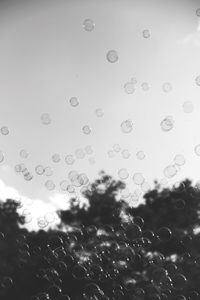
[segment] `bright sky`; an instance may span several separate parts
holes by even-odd
[[[87,174],[91,182],[102,169],[120,180],[118,173],[121,168],[125,168],[129,176],[126,181],[131,191],[138,189],[138,185],[134,184],[132,178],[135,173],[141,173],[151,187],[155,179],[160,180],[165,177],[163,171],[167,166],[172,164],[176,155],[184,156],[185,162],[175,176],[167,179],[169,184],[188,177],[195,181],[199,180],[200,156],[196,155],[194,149],[200,142],[200,87],[196,83],[196,77],[200,75],[200,19],[195,12],[200,6],[199,1],[189,0],[68,0],[39,0],[7,0],[0,3],[0,127],[7,126],[9,130],[9,135],[0,134],[0,149],[5,156],[0,165],[1,191],[3,199],[11,194],[22,195],[34,201],[30,207],[31,213],[40,215],[59,207],[65,207],[68,198],[60,189],[60,182],[67,179],[68,173],[72,170]],[[25,181],[22,174],[17,174],[13,168],[23,162],[33,176],[33,180]],[[53,171],[52,176],[38,175],[35,171],[36,165],[50,166]],[[159,123],[168,116],[172,116],[174,122],[172,130],[163,131]],[[76,158],[76,149],[84,149],[88,144],[93,148],[93,154],[85,154],[84,159]],[[121,122],[131,119],[133,127],[130,133],[124,133],[121,128]],[[135,92],[128,94],[123,86],[130,81],[134,77],[137,82],[134,86]],[[117,51],[119,59],[114,63],[110,63],[106,57],[109,50]],[[93,20],[95,25],[92,31],[85,30],[82,23],[87,19]],[[47,125],[42,124],[40,116],[47,112],[51,118],[51,123]],[[54,191],[48,191],[44,184],[49,179],[55,183]],[[68,155],[74,155],[75,161],[73,165],[67,165],[64,158]],[[61,160],[58,164],[52,161],[52,156],[55,152],[61,155]],[[70,97],[78,97],[79,106],[70,106]],[[171,83],[172,90],[165,92],[162,87],[165,82]],[[121,152],[110,152],[115,144],[120,145]],[[22,158],[19,153],[24,148],[29,154],[27,158]],[[139,151],[145,152],[145,158],[141,160],[135,155]],[[91,134],[84,134],[83,128],[87,124],[91,129]],[[100,108],[103,112],[103,117],[97,117],[95,110]],[[124,159],[123,155],[125,148],[129,151],[130,157]],[[151,35],[146,38],[142,35],[145,29]],[[115,155],[109,158],[108,153]],[[145,90],[148,83],[149,89]]]

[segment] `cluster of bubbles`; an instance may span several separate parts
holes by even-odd
[[[184,155],[180,154],[176,154],[174,158],[173,163],[165,167],[163,172],[165,177],[167,178],[171,178],[175,176],[180,169],[185,163],[186,161]]]
[[[31,173],[23,163],[19,163],[21,164],[16,164],[14,168],[16,173],[22,174],[23,175],[25,180],[27,181],[31,181],[33,179],[33,175]]]

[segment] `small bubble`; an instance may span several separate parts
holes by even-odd
[[[77,107],[79,104],[78,98],[76,97],[71,97],[69,101],[71,106],[73,107]]]
[[[145,153],[141,150],[137,152],[136,155],[137,159],[142,160],[145,158]]]
[[[174,161],[176,165],[181,166],[185,164],[185,159],[183,155],[182,154],[178,154],[174,157]]]
[[[124,159],[128,159],[131,155],[128,149],[123,149],[121,153],[121,154]]]
[[[29,181],[33,179],[33,177],[31,173],[29,172],[28,172],[24,174],[24,179],[27,181]]]
[[[71,155],[67,155],[65,158],[65,162],[69,165],[70,165],[74,164],[75,160],[73,156]]]
[[[126,82],[124,85],[124,90],[126,94],[133,94],[135,91],[135,82],[133,81],[129,81],[131,82]]]
[[[200,144],[199,144],[195,146],[194,151],[197,156],[200,156]]]
[[[85,150],[86,154],[90,155],[93,154],[93,150],[91,146],[89,145],[88,144],[85,148]]]
[[[150,85],[146,82],[143,82],[141,85],[142,90],[144,91],[148,91],[150,89]]]
[[[55,189],[55,185],[53,181],[51,180],[47,180],[45,183],[45,187],[50,191],[51,191]]]
[[[133,124],[131,120],[126,120],[122,122],[121,125],[121,129],[123,133],[130,133],[133,129]]]
[[[83,159],[85,157],[85,153],[84,153],[83,149],[80,148],[75,150],[75,155],[77,159]]]
[[[118,55],[117,51],[115,50],[110,50],[109,52],[108,50],[106,57],[108,62],[113,63],[117,62],[119,58]]]
[[[48,226],[49,223],[48,222],[44,217],[39,217],[37,220],[38,227],[42,229]]]
[[[89,32],[93,31],[95,27],[95,22],[94,24],[93,20],[89,19],[85,19],[83,23],[83,27],[85,31]]]
[[[56,153],[52,155],[52,160],[55,164],[56,163],[60,162],[61,158],[59,154],[57,153]]]
[[[191,101],[187,101],[183,103],[183,111],[186,113],[192,113],[194,109],[193,104]]]
[[[150,38],[150,31],[147,29],[145,29],[145,31],[144,29],[142,33],[144,38]]]
[[[146,193],[146,192],[150,190],[151,188],[148,182],[144,181],[141,185],[141,187],[142,191]]]
[[[162,130],[166,132],[171,130],[174,126],[174,121],[172,116],[168,116],[166,117],[161,121],[160,125]]]
[[[196,85],[199,86],[200,86],[200,75],[198,75],[195,79]]]
[[[7,126],[3,126],[3,128],[2,126],[0,130],[2,135],[8,135],[9,134],[9,130]]]
[[[142,185],[143,184],[145,180],[142,174],[140,173],[136,173],[133,175],[133,179],[134,183],[138,185]]]
[[[1,150],[0,152],[0,162],[1,164],[4,160],[4,154]]]
[[[38,175],[42,175],[44,172],[44,167],[42,165],[38,165],[35,167],[35,171]]]
[[[60,183],[60,189],[63,191],[67,191],[67,189],[69,184],[67,180],[62,180]]]
[[[29,153],[28,154],[27,150],[23,149],[20,151],[20,154],[21,158],[25,159],[26,158],[28,157]]]
[[[164,170],[163,172],[165,177],[170,178],[174,177],[177,173],[177,169],[176,169],[175,165],[168,165]]]
[[[120,152],[121,150],[121,148],[119,144],[114,144],[113,146],[113,150],[116,152]]]
[[[95,110],[95,113],[97,117],[103,117],[104,113],[102,109],[100,108],[99,108]]]
[[[7,289],[11,288],[13,285],[13,281],[11,277],[3,277],[1,283],[1,287]]]
[[[46,176],[52,176],[53,175],[53,171],[51,167],[49,166],[47,166],[46,168],[45,166],[44,173]]]
[[[128,178],[129,177],[129,173],[128,173],[127,169],[123,168],[119,170],[118,173],[119,178],[123,180]]]
[[[41,115],[41,120],[42,124],[47,125],[49,125],[51,122],[51,118],[49,114],[47,113],[45,113]]]
[[[162,87],[163,91],[167,93],[171,91],[172,90],[172,86],[171,83],[167,82],[163,83]]]
[[[90,126],[86,125],[84,126],[83,126],[82,130],[84,134],[89,135],[91,133],[91,129]]]

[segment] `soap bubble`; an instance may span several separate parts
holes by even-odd
[[[145,31],[144,29],[142,33],[144,38],[150,38],[150,31],[147,29],[145,29]]]
[[[200,156],[200,144],[199,144],[195,146],[194,151],[197,156]]]
[[[79,105],[79,101],[77,97],[71,97],[69,100],[71,106],[73,107],[77,107]]]
[[[187,101],[183,103],[183,111],[186,113],[192,113],[194,109],[193,104],[191,101]]]
[[[196,85],[200,86],[200,75],[199,75],[195,78],[196,84]]]
[[[104,113],[102,109],[100,108],[99,108],[95,110],[95,113],[97,117],[103,117]]]
[[[128,159],[131,155],[128,149],[123,149],[121,153],[121,154],[124,159]]]
[[[126,170],[128,169],[123,168],[119,170],[118,173],[119,178],[123,180],[123,179],[127,179],[129,175],[128,171]]]
[[[95,27],[95,22],[94,24],[93,20],[89,19],[85,19],[83,23],[83,27],[85,31],[89,32],[93,31]]]
[[[22,149],[20,152],[21,159],[22,158],[27,158],[29,154],[27,151],[28,150]]]
[[[38,175],[42,175],[44,172],[44,167],[42,165],[38,165],[35,167],[35,171]]]
[[[135,91],[135,85],[134,81],[129,81],[131,82],[126,82],[124,85],[124,89],[125,93],[129,94],[133,94]]]
[[[126,133],[130,133],[133,129],[133,124],[131,120],[126,120],[121,123],[121,128],[122,132]]]
[[[183,155],[182,154],[178,154],[174,157],[174,161],[176,165],[181,166],[185,164],[185,159]]]
[[[113,63],[117,62],[119,57],[118,58],[118,54],[116,50],[111,50],[107,52],[106,59],[107,57],[108,62]]]
[[[93,149],[92,149],[91,145],[87,145],[85,148],[85,150],[86,154],[91,155],[93,153]]]
[[[167,93],[171,91],[172,90],[172,86],[171,83],[167,82],[163,83],[162,87],[163,91]]]
[[[68,165],[72,165],[75,161],[74,157],[72,155],[68,155],[65,157],[65,161]]]
[[[84,126],[83,126],[82,130],[84,134],[88,135],[89,134],[91,133],[91,129],[90,126],[86,125]]]
[[[49,125],[51,122],[51,118],[49,114],[47,113],[43,113],[40,118],[41,118],[41,120],[42,124],[47,125]]]
[[[176,169],[175,165],[168,165],[164,170],[163,172],[165,176],[165,177],[170,178],[174,177],[177,173],[177,169]]]
[[[77,159],[83,159],[85,157],[85,153],[84,153],[83,149],[79,148],[80,149],[75,150],[75,155]]]
[[[141,150],[137,152],[136,155],[137,159],[142,160],[145,158],[145,153]]]
[[[59,154],[58,153],[54,153],[52,156],[52,160],[55,164],[56,163],[60,162],[61,159]]]
[[[160,125],[162,130],[166,132],[171,130],[172,129],[174,125],[174,121],[172,116],[168,116],[166,117],[161,121]]]
[[[51,180],[47,180],[45,183],[45,187],[50,191],[51,191],[55,189],[55,185],[53,181]]]
[[[46,176],[52,176],[53,175],[53,171],[51,167],[49,166],[47,166],[46,168],[45,166],[44,173]]]
[[[133,176],[133,180],[135,184],[140,185],[142,185],[145,180],[142,174],[140,173],[135,173]]]
[[[7,126],[3,126],[3,128],[2,126],[0,130],[2,135],[8,135],[9,134],[9,130]]]
[[[143,91],[148,91],[150,88],[149,84],[147,82],[143,82],[141,85]]]
[[[116,152],[120,152],[121,150],[121,148],[119,144],[114,144],[113,146],[113,150]]]
[[[4,160],[4,154],[1,150],[0,152],[0,162],[1,164]]]

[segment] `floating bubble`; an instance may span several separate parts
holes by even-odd
[[[123,168],[119,170],[118,173],[119,178],[123,180],[128,178],[129,177],[129,173],[128,173],[127,169]]]
[[[99,108],[95,110],[95,113],[97,117],[103,117],[104,113],[102,109],[100,108]]]
[[[121,129],[123,133],[130,133],[133,129],[133,124],[131,120],[126,120],[122,122],[121,125]]]
[[[197,156],[200,156],[200,144],[199,144],[195,146],[194,151]]]
[[[171,83],[167,82],[165,82],[164,84],[163,82],[162,89],[163,91],[167,93],[171,91],[172,90],[172,86]]]
[[[175,289],[180,290],[180,289],[184,289],[185,285],[186,285],[187,281],[186,277],[182,274],[178,274],[180,273],[176,274],[172,277],[172,279],[173,285]]]
[[[44,217],[47,222],[48,224],[49,222],[49,224],[54,222],[55,220],[55,213],[51,212],[47,212],[49,213],[46,213]]]
[[[45,183],[45,187],[50,191],[51,191],[55,189],[55,185],[53,181],[51,180],[47,180]]]
[[[42,229],[48,226],[49,224],[45,218],[43,217],[39,217],[37,220],[38,227]]]
[[[145,29],[145,31],[144,29],[142,33],[144,38],[150,38],[150,31],[147,29]]]
[[[73,107],[77,107],[79,105],[79,101],[77,97],[71,97],[69,100],[70,105]]]
[[[140,226],[139,226],[135,224],[129,224],[126,228],[126,235],[129,240],[131,240],[135,239],[140,238],[142,234],[142,230],[141,230]]]
[[[55,164],[56,163],[60,162],[61,158],[59,154],[58,153],[54,153],[52,156],[52,160]]]
[[[145,158],[145,153],[141,150],[137,152],[136,155],[137,159],[142,160]]]
[[[166,117],[161,121],[160,125],[162,130],[166,132],[171,130],[174,126],[174,121],[172,116],[168,116]]]
[[[134,183],[138,185],[142,185],[143,184],[145,180],[142,174],[140,173],[136,173],[133,175],[133,179]]]
[[[146,82],[143,82],[141,85],[142,90],[144,91],[148,91],[150,89],[150,85]]]
[[[134,81],[129,81],[131,82],[126,82],[124,85],[124,90],[126,94],[133,94],[135,91],[135,85]]]
[[[113,63],[117,62],[119,58],[118,55],[117,51],[115,50],[110,50],[109,52],[108,50],[106,57],[108,62]]]
[[[73,185],[71,184],[67,186],[67,191],[70,193],[74,193],[75,191],[75,189]]]
[[[93,150],[91,146],[92,145],[87,145],[85,148],[85,150],[86,154],[90,155],[93,154]]]
[[[0,152],[0,162],[1,164],[4,160],[4,154],[1,150]]]
[[[86,126],[83,126],[82,130],[84,134],[89,135],[91,133],[91,129],[89,125],[84,125]]]
[[[51,118],[49,114],[47,113],[43,113],[40,118],[42,123],[42,124],[47,125],[49,125],[51,122]]]
[[[70,165],[74,164],[75,160],[73,156],[71,155],[67,155],[65,158],[65,162],[69,165]]]
[[[113,146],[113,150],[116,152],[120,152],[121,150],[121,148],[119,144],[114,144]]]
[[[42,175],[44,172],[44,167],[42,165],[38,165],[35,167],[35,171],[38,175]]]
[[[6,276],[2,278],[1,283],[1,287],[5,289],[8,289],[12,287],[13,285],[13,281],[11,277],[8,277]]]
[[[78,180],[81,185],[87,185],[89,182],[89,180],[86,174],[84,173],[82,173],[78,175]]]
[[[89,19],[85,19],[83,23],[83,27],[85,31],[90,32],[94,30],[95,26],[95,24],[93,20]]]
[[[164,170],[163,172],[165,177],[170,178],[174,177],[177,173],[177,169],[176,169],[175,165],[168,165]]]
[[[67,180],[62,180],[60,183],[60,189],[63,191],[67,191],[67,190],[69,183]]]
[[[196,84],[196,85],[200,86],[200,75],[199,75],[195,78]]]
[[[2,126],[0,130],[2,135],[8,135],[9,134],[9,130],[7,126],[3,126],[3,128]]]
[[[77,159],[83,159],[85,157],[85,153],[84,153],[83,149],[79,148],[80,149],[75,150],[75,155]]]
[[[128,159],[131,155],[128,149],[123,149],[121,153],[121,154],[124,159]]]
[[[185,159],[183,155],[182,154],[178,154],[174,157],[174,161],[177,166],[181,166],[185,164]]]
[[[28,172],[24,174],[24,179],[27,181],[29,181],[33,179],[33,177],[31,173],[29,172]]]
[[[183,111],[186,113],[192,113],[194,109],[193,103],[191,101],[187,101],[183,103]]]
[[[20,157],[23,158],[27,158],[29,154],[27,150],[23,149],[20,151]]]
[[[44,174],[47,176],[52,176],[53,175],[53,171],[51,167],[49,166],[48,166],[44,168]]]

